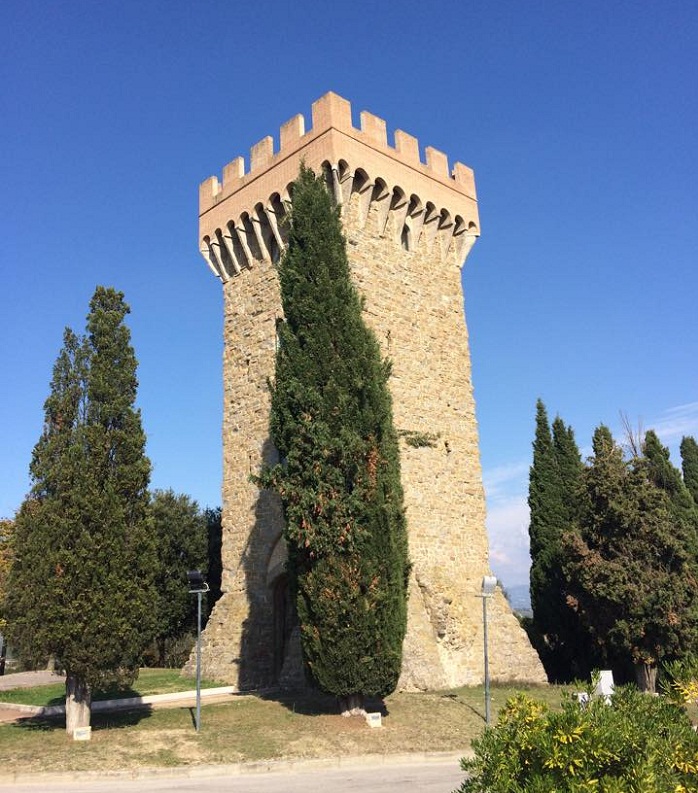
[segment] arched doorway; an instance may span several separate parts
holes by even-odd
[[[289,650],[292,633],[297,621],[295,610],[290,594],[287,575],[283,573],[276,580],[273,586],[273,639],[274,643],[273,652],[274,663],[273,668],[275,681],[279,682]]]

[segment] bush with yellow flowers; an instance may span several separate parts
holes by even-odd
[[[499,715],[497,723],[473,743],[475,757],[461,760],[461,766],[468,775],[457,793],[698,793],[698,737],[682,707],[663,698],[642,693],[631,687],[616,688],[611,702],[593,696],[582,706],[572,694],[564,694],[561,709],[554,711],[522,694],[510,699]]]

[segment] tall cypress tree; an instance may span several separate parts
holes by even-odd
[[[533,447],[533,460],[529,475],[529,490],[528,501],[530,513],[529,531],[531,563],[530,574],[530,592],[533,615],[531,637],[540,655],[549,676],[555,678],[555,673],[550,668],[550,655],[548,637],[555,624],[554,614],[551,608],[551,570],[555,562],[555,539],[560,517],[560,484],[556,466],[550,424],[544,403],[539,399],[536,404],[536,423]]]
[[[581,517],[583,498],[583,466],[572,428],[566,425],[559,416],[554,419],[551,431],[544,403],[538,399],[536,410],[536,431],[529,489],[531,556],[532,561],[530,577],[533,614],[532,637],[551,680],[564,681],[586,674],[588,664],[593,662],[587,633],[583,629],[577,616],[567,604],[567,589],[562,567],[562,540]]]
[[[390,373],[389,363],[382,359],[377,341],[363,321],[361,299],[352,284],[338,210],[333,206],[323,181],[303,166],[294,187],[288,248],[278,267],[285,322],[281,325],[272,400],[271,434],[283,463],[265,474],[260,481],[280,492],[286,519],[285,537],[289,550],[288,573],[298,612],[305,665],[317,687],[342,699],[345,713],[358,708],[364,695],[386,695],[395,689],[401,669],[402,645],[406,628],[406,598],[409,569],[398,447],[387,383]]]
[[[671,463],[669,449],[663,446],[655,432],[651,429],[645,435],[642,451],[650,483],[664,492],[668,501],[668,506],[673,520],[675,535],[685,543],[687,552],[698,561],[698,511],[694,500],[682,477],[681,472]]]
[[[682,461],[682,466],[683,480],[686,487],[692,496],[695,504],[698,508],[698,444],[692,436],[687,436],[682,438],[680,450]]]
[[[156,565],[147,517],[150,464],[144,452],[145,438],[135,401],[137,388],[136,360],[124,319],[129,310],[121,293],[99,286],[91,300],[85,338],[66,329],[63,348],[54,367],[50,394],[45,404],[44,430],[34,450],[30,470],[33,484],[30,496],[21,507],[16,520],[15,559],[10,572],[6,609],[11,640],[25,659],[37,664],[54,655],[66,670],[66,729],[89,725],[92,688],[111,683],[130,683],[136,675],[143,647],[152,636],[152,572]]]

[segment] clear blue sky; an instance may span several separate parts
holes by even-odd
[[[197,251],[198,184],[299,111],[309,117],[311,102],[330,89],[416,137],[475,169],[483,233],[466,264],[464,278],[494,568],[508,586],[528,581],[526,494],[537,396],[575,428],[580,446],[587,448],[594,426],[603,421],[620,434],[619,411],[657,431],[674,452],[682,434],[698,434],[698,322],[698,160],[697,149],[698,5],[687,0],[658,3],[543,0],[475,2],[235,2],[123,0],[4,0],[0,7],[3,47],[0,56],[0,253],[2,265],[0,366],[4,377],[0,418],[0,515],[11,516],[27,491],[30,454],[42,428],[43,404],[65,325],[82,331],[88,303],[97,283],[121,288],[133,310],[129,322],[139,363],[139,399],[154,469],[152,485],[190,494],[203,506],[220,504],[222,291]]]

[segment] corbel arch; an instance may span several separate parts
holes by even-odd
[[[411,231],[412,246],[415,250],[419,243],[424,221],[425,210],[421,198],[415,194],[411,194],[408,207],[406,222],[409,222],[409,226]]]
[[[215,276],[221,279],[224,283],[228,280],[225,271],[220,262],[212,243],[209,235],[205,235],[201,240],[200,251],[207,264]]]
[[[251,267],[254,260],[260,261],[262,257],[256,237],[254,227],[248,212],[244,212],[240,217],[239,223],[235,226],[238,238],[245,253],[247,261],[248,267]]]
[[[226,225],[226,237],[231,253],[232,259],[236,268],[236,272],[240,272],[243,268],[247,268],[251,267],[251,262],[247,252],[242,242],[241,234],[238,232],[238,228],[233,221],[229,221]]]
[[[338,162],[338,176],[343,206],[348,206],[350,202],[352,191],[354,175],[346,161],[340,159]]]
[[[437,232],[440,216],[436,209],[435,205],[431,202],[427,202],[425,206],[423,226],[423,237],[425,241],[427,251],[431,252]]]
[[[390,207],[391,192],[388,188],[387,183],[380,177],[375,179],[371,195],[371,207],[375,213],[377,232],[380,236],[384,236]]]
[[[356,205],[357,221],[358,228],[364,228],[369,214],[373,185],[366,171],[361,168],[357,168],[354,173],[352,185],[352,195],[357,197],[351,202]]]
[[[454,222],[454,234],[453,232],[454,247],[457,263],[462,268],[479,234],[479,230],[476,224],[472,221],[466,223],[461,216],[456,216]]]
[[[405,231],[405,221],[408,211],[409,205],[409,201],[405,192],[400,186],[394,186],[392,192],[390,202],[389,222],[394,240],[399,243],[401,242]]]
[[[439,213],[438,226],[438,235],[440,251],[442,260],[446,259],[453,233],[454,225],[450,213],[446,208],[442,208]]]
[[[273,193],[269,198],[268,204],[266,209],[267,216],[278,244],[281,250],[285,249],[287,242],[287,233],[288,207],[284,205],[279,193]]]
[[[233,257],[223,230],[218,227],[214,233],[218,244],[219,260],[223,268],[222,277],[225,282],[232,276],[238,273],[239,269],[235,267]]]
[[[262,252],[266,258],[274,264],[278,262],[281,254],[281,248],[272,228],[270,220],[266,210],[262,203],[258,202],[254,209],[253,222],[258,224],[257,236],[261,244]]]

